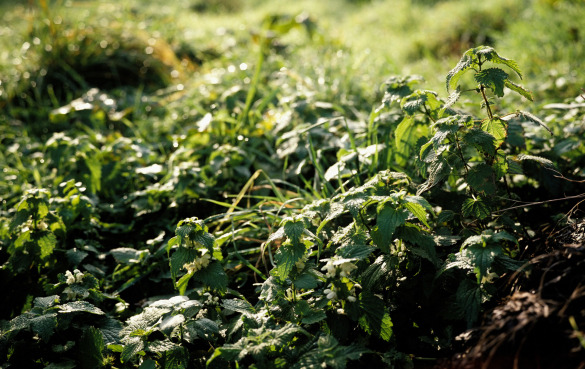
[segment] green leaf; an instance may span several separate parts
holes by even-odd
[[[46,231],[38,238],[38,244],[40,248],[40,257],[44,260],[48,256],[52,254],[55,247],[57,243],[57,240],[54,234]]]
[[[474,244],[466,248],[463,252],[467,257],[469,257],[474,267],[476,274],[478,283],[480,283],[487,274],[495,258],[503,254],[502,247],[497,244],[489,243],[484,246],[482,245]]]
[[[508,74],[502,70],[498,68],[488,68],[474,74],[474,79],[480,84],[492,89],[495,95],[499,97],[504,97],[504,90],[505,82],[508,78]]]
[[[362,285],[365,291],[371,291],[385,286],[394,273],[398,263],[397,258],[391,255],[381,255],[361,274],[362,281]]]
[[[29,321],[31,329],[34,333],[38,334],[40,338],[46,342],[50,339],[54,332],[54,330],[57,326],[57,313],[50,313],[48,314],[41,315],[33,318]]]
[[[481,197],[476,198],[469,198],[465,200],[462,206],[462,213],[464,217],[472,216],[478,219],[482,220],[490,216],[491,212],[488,206]]]
[[[170,260],[171,272],[171,277],[176,278],[181,270],[182,270],[184,265],[192,262],[196,260],[200,255],[199,251],[195,249],[183,247],[181,246],[175,250]]]
[[[482,192],[488,195],[494,194],[496,190],[495,181],[495,174],[492,167],[484,163],[480,163],[470,169],[467,176],[466,181],[469,185],[473,189],[478,192]]]
[[[88,369],[101,368],[103,365],[103,360],[104,358],[102,353],[104,346],[103,338],[100,330],[94,327],[89,327],[85,329],[83,334],[79,343],[79,356],[81,368]]]
[[[425,209],[421,204],[413,202],[407,202],[403,204],[405,208],[406,208],[421,222],[426,226],[430,228],[426,218],[427,217],[427,213]]]
[[[256,312],[253,306],[247,301],[240,299],[224,299],[222,302],[222,306],[226,309],[248,315]]]
[[[120,360],[123,363],[128,362],[134,358],[138,353],[144,349],[144,343],[140,337],[129,337],[124,345]]]
[[[286,218],[282,223],[284,230],[285,235],[291,240],[294,245],[300,242],[300,239],[305,230],[305,226],[304,222],[302,218],[295,219],[291,218]]]
[[[221,263],[217,261],[213,261],[205,268],[198,271],[193,274],[193,279],[197,280],[201,282],[206,286],[213,289],[225,290],[228,284],[228,278],[225,272]]]
[[[293,243],[285,242],[279,249],[275,256],[277,267],[278,274],[281,279],[286,279],[294,267],[296,262],[300,260],[303,256],[306,250],[306,246],[301,243]]]
[[[436,100],[436,95],[433,91],[419,90],[415,90],[411,95],[404,97],[401,101],[401,107],[408,115],[412,115],[420,111],[424,105],[434,99]]]
[[[533,101],[533,97],[531,92],[527,90],[523,87],[513,82],[508,79],[504,80],[505,87],[519,94],[524,97],[530,101]]]
[[[538,156],[523,154],[519,154],[516,158],[517,160],[522,161],[530,160],[531,161],[537,162],[548,168],[554,168],[554,164],[551,160]]]
[[[463,137],[463,141],[474,146],[480,151],[492,156],[495,155],[496,149],[496,142],[495,137],[491,134],[481,129],[473,127]]]
[[[395,209],[395,205],[388,201],[378,206],[377,225],[372,233],[372,237],[377,246],[386,254],[390,251],[389,246],[393,239],[394,233],[397,227],[404,224],[408,216],[408,211],[405,209]]]
[[[485,60],[495,63],[499,64],[503,64],[507,66],[517,73],[520,78],[522,78],[522,74],[520,69],[516,62],[513,60],[502,57],[491,47],[487,46],[480,46],[472,50],[478,57],[479,55],[484,56]]]
[[[462,316],[464,316],[467,323],[467,327],[469,330],[473,326],[479,315],[481,309],[482,297],[481,286],[468,279],[465,279],[459,286],[456,293],[456,305]]]
[[[386,310],[382,299],[368,292],[362,292],[359,297],[359,305],[364,314],[359,322],[363,329],[368,333],[373,333],[380,336],[384,340],[388,341],[392,335],[392,327],[393,325],[389,315]]]
[[[307,290],[311,289],[316,288],[321,281],[317,277],[312,269],[309,269],[304,271],[294,279],[295,288]]]
[[[142,259],[142,255],[149,254],[148,250],[138,250],[131,248],[121,247],[123,248],[118,248],[110,250],[110,254],[113,256],[117,263],[126,264],[133,264],[138,263]]]
[[[508,124],[504,121],[498,118],[491,119],[487,119],[482,122],[481,129],[493,136],[495,139],[495,144],[497,148],[500,147],[503,142],[507,136]]]
[[[441,158],[438,158],[432,162],[428,170],[429,172],[427,181],[420,185],[417,191],[417,195],[419,195],[426,191],[427,191],[442,181],[446,177],[450,174],[451,168],[445,159]]]
[[[201,318],[190,322],[187,325],[187,327],[191,333],[205,340],[209,340],[214,337],[215,337],[219,334],[220,328],[217,323],[209,319],[205,318]]]
[[[186,348],[182,347],[177,347],[165,352],[164,357],[165,357],[163,369],[184,369],[188,368],[189,362],[189,355]]]
[[[336,254],[346,259],[355,259],[359,260],[367,258],[376,248],[372,246],[364,244],[356,244],[350,243],[350,244],[339,246],[335,251]]]
[[[58,305],[60,314],[62,313],[85,312],[98,315],[106,315],[102,310],[90,303],[86,301],[74,301],[62,305]]]
[[[458,82],[460,78],[464,73],[475,65],[477,65],[477,62],[474,58],[473,48],[465,52],[462,57],[454,68],[447,74],[446,83],[447,91],[454,90],[457,86]]]

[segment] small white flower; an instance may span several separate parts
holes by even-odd
[[[75,278],[75,282],[77,283],[81,283],[83,281],[84,275],[82,272],[77,269],[75,269],[74,272]]]
[[[328,289],[326,289],[323,291],[328,299],[331,300],[337,299],[337,288],[332,284],[330,284]]]
[[[76,279],[71,272],[71,271],[68,270],[65,272],[66,282],[69,285],[76,283]]]
[[[357,269],[357,266],[350,262],[346,262],[342,264],[341,264],[339,268],[341,269],[340,276],[343,277],[348,277],[352,270]]]

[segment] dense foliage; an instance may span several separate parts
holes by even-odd
[[[579,95],[536,110],[525,105],[535,96],[521,84],[522,66],[488,46],[471,46],[450,71],[442,71],[447,91],[426,90],[423,78],[416,75],[393,76],[370,85],[349,72],[348,52],[319,31],[317,21],[305,13],[267,15],[251,35],[223,30],[224,44],[207,49],[127,31],[124,27],[69,23],[62,8],[39,1],[26,39],[29,63],[12,78],[2,81],[0,128],[0,195],[0,280],[4,300],[0,308],[0,361],[2,368],[282,368],[344,368],[363,363],[391,368],[412,368],[417,362],[451,355],[457,337],[480,322],[483,312],[509,291],[515,278],[529,269],[525,260],[536,252],[544,229],[582,214],[582,185],[585,175],[585,115]],[[190,11],[237,12],[241,5],[236,1],[195,2]],[[582,338],[585,321],[582,314],[569,329]],[[585,350],[575,337],[575,351]],[[369,6],[360,0],[347,6]]]

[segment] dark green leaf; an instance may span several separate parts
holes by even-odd
[[[456,301],[458,309],[465,318],[468,328],[471,328],[477,319],[481,308],[482,297],[482,293],[479,285],[467,279],[465,279],[459,286],[456,293]]]
[[[376,244],[383,252],[388,253],[390,244],[394,238],[393,237],[396,228],[404,224],[408,216],[408,211],[405,209],[396,209],[394,204],[389,201],[387,201],[378,208],[377,225],[373,231],[372,236]]]
[[[173,278],[176,278],[181,270],[183,269],[184,265],[192,262],[196,260],[200,255],[199,251],[195,249],[183,247],[181,246],[176,249],[172,255],[170,260],[171,270],[171,274]]]
[[[492,89],[495,95],[499,97],[504,97],[504,90],[505,82],[508,78],[508,74],[502,70],[498,68],[488,68],[476,73],[474,76],[475,80],[480,84]]]
[[[50,313],[31,318],[29,323],[31,328],[34,333],[38,334],[40,338],[46,342],[50,339],[54,332],[54,330],[57,326],[57,313]]]
[[[495,137],[491,134],[481,129],[477,128],[472,128],[464,135],[463,139],[465,142],[474,146],[481,152],[487,153],[492,156],[495,155],[496,143]]]
[[[465,200],[462,206],[462,212],[463,216],[467,217],[472,216],[478,219],[482,220],[490,216],[491,212],[489,208],[485,203],[481,197],[476,198],[469,198]]]
[[[221,263],[217,261],[213,261],[205,268],[200,270],[193,274],[193,279],[197,280],[201,282],[206,286],[215,289],[224,290],[227,286],[228,282],[228,278],[225,272]]]
[[[79,344],[79,354],[81,368],[88,369],[101,368],[103,365],[103,356],[102,351],[104,347],[104,343],[101,331],[94,327],[89,327],[85,329]]]
[[[469,170],[466,180],[470,187],[479,192],[483,192],[488,195],[494,194],[496,189],[495,184],[495,174],[493,170],[488,164],[480,163]]]

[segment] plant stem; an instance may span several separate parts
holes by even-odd
[[[485,103],[488,116],[490,120],[493,119],[493,116],[489,102],[485,93],[485,89],[484,85],[480,85],[480,90]]]

